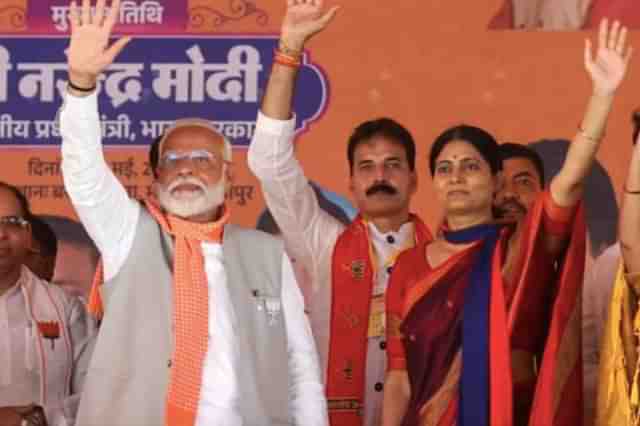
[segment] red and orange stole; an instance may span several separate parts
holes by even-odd
[[[332,299],[327,390],[329,403],[330,421],[333,426],[353,426],[361,425],[363,420],[362,416],[365,392],[366,363],[370,309],[375,273],[375,263],[372,257],[372,249],[366,222],[359,216],[339,237],[333,252],[332,267]],[[422,221],[412,214],[411,219],[414,224],[416,244],[431,240],[431,234]]]
[[[166,425],[171,426],[191,426],[195,423],[201,388],[204,363],[208,347],[209,305],[209,291],[201,245],[202,241],[221,242],[224,227],[229,217],[229,210],[225,208],[223,216],[217,222],[205,223],[195,223],[164,213],[153,200],[146,200],[145,206],[164,231],[175,238],[175,246],[173,270],[174,304],[173,314],[174,332],[174,353],[168,388],[166,408]],[[90,297],[90,310],[101,318],[104,311],[99,287],[103,279],[101,264],[97,270]]]
[[[582,423],[582,393],[580,305],[580,294],[584,261],[585,232],[582,209],[561,209],[553,205],[546,191],[520,226],[520,258],[515,270],[513,285],[507,285],[502,278],[503,251],[514,229],[504,229],[494,257],[491,290],[489,341],[490,365],[490,424],[507,426],[525,424],[562,426]],[[424,246],[405,252],[397,262],[387,294],[387,324],[389,369],[408,369],[412,394],[404,425],[454,425],[458,418],[461,341],[462,296],[478,246],[472,245],[433,270],[426,264]],[[556,259],[549,256],[545,244],[545,235],[564,236],[568,247]],[[533,357],[540,359],[537,378],[533,372]]]

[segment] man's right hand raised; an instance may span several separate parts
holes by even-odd
[[[261,110],[265,116],[278,120],[289,120],[292,115],[292,104],[296,77],[301,64],[300,60],[305,43],[313,36],[324,29],[336,14],[338,7],[330,8],[327,12],[323,11],[323,0],[287,0],[287,10],[282,24],[280,42],[274,61],[273,69],[263,99]],[[277,60],[280,55],[284,56],[284,63]]]
[[[71,34],[70,45],[67,51],[69,80],[72,86],[88,90],[75,90],[69,86],[70,93],[79,96],[87,95],[96,86],[98,77],[114,60],[115,58],[131,39],[130,37],[122,37],[109,47],[109,41],[110,35],[119,15],[120,0],[113,0],[107,13],[105,6],[106,0],[97,0],[94,15],[91,10],[91,0],[82,0],[82,6],[78,7],[75,1],[71,1],[70,12]]]
[[[310,38],[324,29],[334,17],[339,7],[335,6],[323,13],[323,0],[287,0],[287,10],[283,22],[281,32],[281,40],[286,43],[287,47],[300,52],[304,47],[304,45]]]

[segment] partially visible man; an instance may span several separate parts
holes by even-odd
[[[87,299],[98,261],[99,255],[97,249],[84,228],[78,221],[65,217],[45,214],[32,216],[30,220],[33,238],[31,247],[24,264],[40,278],[60,286],[70,294],[77,296],[83,300]]]
[[[93,15],[90,1],[84,0],[80,11],[72,2],[70,19],[72,32],[68,54],[68,89],[59,116],[62,139],[62,169],[65,186],[78,214],[102,255],[105,282],[97,291],[103,303],[103,320],[78,411],[78,423],[83,426],[180,426],[203,425],[245,426],[326,425],[327,415],[316,350],[304,310],[303,300],[281,241],[260,232],[227,224],[231,212],[223,204],[232,179],[232,145],[205,119],[182,119],[169,128],[157,145],[158,159],[157,177],[153,181],[154,196],[142,204],[132,199],[107,165],[101,146],[101,131],[96,89],[98,78],[128,41],[126,37],[109,46],[109,37],[117,19],[120,1],[114,0],[107,13],[105,0],[98,0]]]
[[[39,217],[49,225],[55,234],[58,241],[57,255],[52,282],[62,287],[71,294],[75,294],[83,300],[87,300],[99,258],[98,250],[81,223],[76,220],[70,218],[52,215],[42,215]]]
[[[249,166],[261,183],[267,205],[282,232],[288,249],[312,276],[309,281],[314,287],[305,291],[311,301],[308,310],[326,377],[331,425],[336,426],[380,425],[381,419],[383,385],[386,366],[385,294],[390,274],[400,253],[420,242],[430,239],[430,233],[420,219],[409,213],[409,203],[419,184],[415,170],[415,143],[409,131],[392,119],[383,118],[362,123],[352,133],[346,149],[350,169],[349,186],[360,215],[348,227],[321,209],[317,197],[295,155],[293,144],[295,121],[292,106],[296,77],[301,63],[304,46],[311,37],[325,28],[336,13],[336,7],[324,12],[322,0],[288,0],[278,49],[248,155]]]
[[[51,282],[54,275],[56,260],[58,242],[55,233],[48,224],[37,215],[32,215],[30,220],[32,235],[32,244],[25,260],[25,265],[37,276],[43,280]]]
[[[90,355],[92,331],[87,325],[84,306],[75,298],[68,295],[58,287],[38,277],[24,265],[32,245],[32,226],[33,220],[26,197],[15,187],[0,181],[0,426],[73,425],[79,399],[79,395]]]
[[[523,219],[534,205],[545,185],[545,176],[543,163],[541,157],[532,149],[526,145],[507,142],[499,145],[499,151],[502,162],[502,169],[503,179],[501,188],[494,198],[494,210],[496,217],[504,221],[517,223]],[[525,398],[515,399],[515,411],[519,417],[530,411],[529,402]],[[534,353],[534,364],[540,365],[543,353]],[[515,422],[525,421],[523,417]]]
[[[615,243],[602,253],[591,267],[585,270],[583,297],[582,341],[583,351],[584,421],[584,426],[591,426],[594,421],[598,363],[600,342],[604,331],[611,292],[620,256],[619,245]],[[505,143],[500,145],[503,162],[504,185],[502,190],[497,194],[495,207],[500,216],[509,220],[517,220],[525,215],[531,206],[535,195],[543,189],[545,181],[545,173],[544,166],[551,166],[553,162],[561,165],[567,151],[555,153],[556,157],[546,165],[538,152],[526,145]],[[592,190],[594,170],[587,179],[586,203],[587,215],[595,213],[589,210],[589,194]],[[637,126],[632,137],[637,138]],[[637,120],[640,124],[640,113]]]
[[[514,221],[522,219],[533,205],[539,194],[544,188],[545,180],[544,167],[541,157],[533,150],[525,145],[512,143],[504,143],[499,146],[503,167],[503,186],[495,198],[494,207],[501,218]]]

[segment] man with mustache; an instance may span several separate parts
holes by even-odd
[[[102,300],[103,318],[79,407],[77,424],[85,426],[167,426],[206,425],[243,426],[326,425],[327,415],[316,351],[292,268],[280,242],[260,232],[227,224],[230,214],[223,202],[232,180],[232,147],[208,120],[180,119],[167,130],[157,145],[158,165],[153,185],[154,197],[141,204],[130,198],[107,165],[100,146],[100,125],[95,90],[98,77],[130,39],[122,38],[109,47],[109,36],[118,16],[119,0],[114,0],[107,14],[104,0],[98,0],[92,15],[89,0],[84,0],[81,12],[72,2],[70,19],[72,31],[68,56],[68,92],[60,112],[64,183],[77,212],[102,254],[105,284],[93,291],[94,308]]]
[[[248,155],[249,166],[261,182],[266,202],[282,233],[290,253],[311,275],[312,288],[305,290],[307,306],[327,382],[330,418],[332,426],[380,425],[383,384],[386,364],[385,318],[385,294],[389,277],[396,259],[401,252],[429,238],[430,234],[422,222],[409,212],[409,203],[417,187],[417,176],[415,172],[415,145],[411,134],[397,122],[386,118],[361,123],[350,137],[347,148],[350,171],[349,185],[360,214],[349,226],[345,226],[320,208],[317,198],[294,154],[293,141],[295,122],[291,101],[305,43],[315,34],[323,30],[335,15],[337,7],[324,12],[321,0],[288,0],[279,46]]]
[[[538,153],[525,145],[512,143],[504,143],[499,146],[503,164],[503,186],[495,198],[494,207],[497,211],[499,217],[516,222],[523,218],[534,203],[539,193],[543,190],[545,179],[543,162]]]
[[[34,217],[26,197],[16,186],[0,181],[0,330],[0,426],[52,426],[73,425],[95,334],[94,330],[86,320],[86,312],[80,300],[66,293],[58,286],[50,282],[51,274],[47,281],[31,270],[27,262],[34,245]]]

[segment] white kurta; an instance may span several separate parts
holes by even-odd
[[[96,94],[81,99],[67,94],[60,116],[63,139],[62,151],[63,155],[62,169],[66,188],[80,218],[103,256],[105,280],[114,277],[123,265],[131,250],[140,213],[140,203],[129,198],[124,188],[107,165],[102,152]],[[243,406],[237,372],[239,367],[237,327],[243,327],[242,318],[236,317],[229,295],[227,278],[224,267],[222,247],[219,243],[202,242],[202,247],[205,263],[205,270],[211,295],[209,299],[211,315],[209,325],[209,347],[204,364],[201,399],[198,406],[197,425],[248,426],[243,419]],[[290,390],[291,419],[301,425],[326,425],[328,421],[317,353],[308,321],[304,313],[304,303],[288,257],[284,255],[282,261],[282,308],[286,323],[291,383]]]
[[[303,289],[314,335],[320,353],[323,375],[326,379],[330,326],[332,256],[338,238],[345,228],[343,224],[320,208],[315,194],[294,154],[293,140],[295,119],[284,121],[274,120],[259,113],[255,131],[248,155],[249,167],[261,182],[266,202],[282,233],[289,253],[297,262],[301,262],[310,276],[309,288]],[[381,421],[382,394],[386,365],[386,346],[383,337],[369,337],[366,367],[364,426],[378,426]],[[408,238],[413,237],[413,223],[407,223],[397,232],[381,233],[370,223],[369,229],[378,263],[373,295],[383,294],[387,287],[389,274],[385,266],[397,251],[405,247]]]
[[[43,406],[49,426],[64,426],[73,424],[79,400],[78,392],[88,364],[88,359],[83,358],[86,346],[94,336],[94,329],[88,327],[85,308],[77,298],[67,295],[59,288],[53,296],[62,308],[63,317],[71,340],[71,357],[68,357],[66,343],[62,336],[50,342],[44,338],[45,346],[41,348],[38,343],[38,333],[36,321],[44,319],[33,317],[33,312],[51,311],[55,306],[44,307],[34,306],[29,307],[27,303],[54,303],[48,298],[39,298],[40,302],[28,301],[24,286],[34,287],[51,286],[39,278],[24,266],[21,275],[17,283],[0,297],[0,406],[26,406],[32,404]],[[71,367],[73,375],[71,394],[67,381],[67,370]],[[45,387],[45,394],[41,395],[43,374],[47,375],[48,381]],[[46,373],[41,370],[43,364]]]

